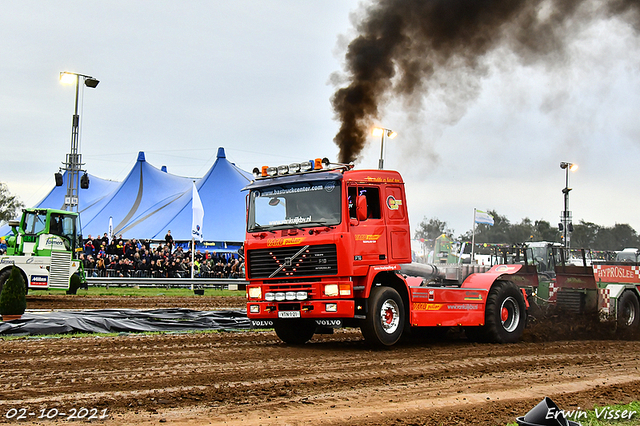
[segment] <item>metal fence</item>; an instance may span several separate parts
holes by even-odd
[[[85,269],[86,278],[168,278],[185,279],[190,278],[190,271],[166,271],[132,270],[124,271],[113,269]],[[239,279],[244,280],[244,274],[233,273],[227,274],[229,276],[222,276],[223,274],[212,272],[203,272],[201,273],[194,273],[196,278],[209,279],[213,278],[226,279]]]
[[[153,278],[149,277],[145,278],[135,277],[93,277],[87,276],[87,284],[90,286],[115,287],[166,288],[188,288],[201,289],[245,290],[247,283],[244,279],[216,278]]]

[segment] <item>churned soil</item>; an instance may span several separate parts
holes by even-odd
[[[342,329],[331,335],[317,335],[306,345],[292,346],[282,343],[272,331],[254,331],[94,337],[17,339],[0,342],[0,422],[16,423],[19,412],[28,417],[19,424],[65,423],[70,414],[106,414],[108,418],[91,422],[112,425],[148,425],[165,424],[206,425],[311,425],[503,425],[524,415],[547,395],[565,410],[587,409],[614,403],[627,403],[640,398],[640,358],[636,340],[615,339],[606,332],[598,333],[584,325],[562,333],[555,339],[553,322],[536,321],[521,343],[504,345],[471,343],[454,330],[442,340],[410,340],[384,350],[367,346],[357,329]],[[149,301],[153,306],[130,304],[129,297],[119,302],[109,299],[109,308],[169,307],[158,301]],[[66,413],[51,420],[37,418],[57,413]],[[216,302],[205,302],[211,309]]]

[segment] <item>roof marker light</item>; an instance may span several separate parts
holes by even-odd
[[[289,172],[292,173],[298,173],[300,170],[300,163],[293,163],[289,165]]]
[[[316,157],[314,165],[314,170],[319,170],[323,168],[322,159]]]
[[[275,167],[268,167],[266,171],[267,175],[272,177],[277,175],[278,171],[279,170]]]
[[[301,162],[301,171],[304,172],[310,171],[313,170],[313,164],[311,161]]]
[[[262,177],[266,177],[267,176],[267,172],[268,166],[262,166],[262,170],[261,168],[262,173]]]
[[[252,172],[254,176],[255,177],[257,178],[261,176],[262,175],[261,170],[256,167],[255,167]]]
[[[281,165],[277,167],[277,171],[279,175],[284,175],[289,173],[289,167],[286,165]]]

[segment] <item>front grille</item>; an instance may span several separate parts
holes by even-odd
[[[285,247],[253,250],[247,252],[249,268],[248,277],[252,279],[267,278],[294,278],[323,275],[337,275],[337,253],[335,244],[327,244],[325,245]]]
[[[51,256],[50,279],[49,284],[51,287],[66,288],[69,284],[71,261],[71,253],[67,252],[52,252]]]

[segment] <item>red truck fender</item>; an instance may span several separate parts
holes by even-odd
[[[510,281],[514,281],[511,276],[516,275],[519,273],[523,265],[519,265],[497,265],[493,267],[488,271],[483,273],[475,273],[468,276],[461,285],[462,288],[468,288],[485,289],[489,290],[495,281],[503,278]]]
[[[354,286],[359,285],[364,286],[363,293],[361,297],[368,298],[375,283],[379,283],[385,285],[395,287],[400,286],[400,287],[404,286],[404,291],[408,296],[408,285],[407,280],[402,275],[395,273],[401,269],[400,265],[377,265],[373,266],[370,266],[367,275],[358,281],[354,280]],[[379,278],[380,275],[384,275],[384,278]]]

